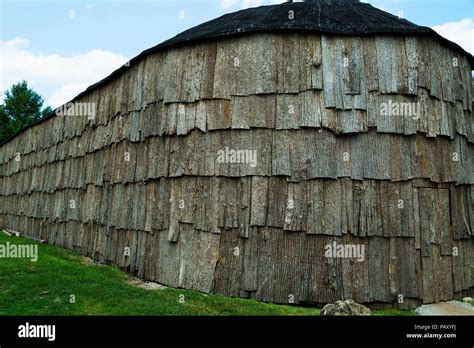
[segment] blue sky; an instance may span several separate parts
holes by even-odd
[[[224,14],[248,7],[274,3],[279,0],[91,0],[87,1],[31,0],[0,0],[0,24],[1,56],[0,94],[17,80],[26,79],[53,107],[66,102],[89,85],[103,78],[126,61],[142,51],[163,41],[191,27]],[[405,18],[417,24],[432,27],[438,26],[443,35],[451,39],[456,38],[463,47],[473,53],[474,27],[474,0],[367,0],[374,6],[395,14],[402,12]]]

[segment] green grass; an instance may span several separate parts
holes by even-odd
[[[389,309],[387,310],[376,310],[372,311],[374,316],[416,316],[417,314],[416,312],[412,311],[407,311],[409,310],[404,311]]]
[[[205,315],[303,315],[307,316],[318,315],[320,309],[294,306],[270,304],[257,301],[213,295],[205,295],[198,292],[172,288],[150,290],[139,288],[130,283],[132,277],[116,268],[84,262],[85,258],[75,253],[48,244],[39,244],[39,257],[37,262],[32,262],[28,259],[0,258],[0,315],[128,315]],[[0,243],[31,244],[31,240],[23,238],[9,237],[0,232]],[[374,315],[409,315],[413,312],[387,311],[374,311]],[[70,303],[71,294],[75,295],[76,303]],[[180,295],[184,295],[184,303],[180,303]]]

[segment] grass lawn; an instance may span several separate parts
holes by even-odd
[[[28,259],[8,258],[0,258],[0,315],[150,315],[319,315],[319,309],[294,306],[270,304],[257,301],[213,295],[205,295],[198,292],[179,289],[160,289],[150,290],[137,287],[131,284],[132,276],[113,267],[85,262],[85,258],[75,253],[48,244],[39,244],[39,255],[37,263]],[[9,237],[0,232],[0,245],[8,242],[16,244],[33,244],[31,240],[23,238]],[[374,311],[374,315],[414,315],[413,312],[388,310],[390,311]],[[75,295],[75,303],[70,303],[71,295]],[[184,303],[180,303],[180,295],[184,295]]]

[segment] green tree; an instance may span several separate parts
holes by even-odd
[[[43,109],[42,108],[44,101],[42,97],[36,92],[28,87],[27,81],[22,81],[12,86],[9,90],[5,92],[5,97],[3,102],[0,106],[0,142],[1,142],[12,136],[36,121],[44,117],[52,111],[52,110],[49,106]]]
[[[0,144],[5,139],[9,137],[9,134],[12,134],[11,125],[10,119],[8,117],[3,105],[0,105]]]

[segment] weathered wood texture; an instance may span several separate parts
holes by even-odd
[[[283,303],[325,303],[350,297],[362,303],[389,304],[406,309],[409,304],[453,299],[474,290],[474,123],[470,67],[467,58],[427,38],[382,36],[361,38],[294,34],[258,34],[179,48],[152,54],[136,63],[114,80],[74,102],[95,105],[95,116],[56,116],[27,130],[0,147],[0,226],[16,230],[120,267],[139,276],[172,286]],[[327,255],[339,245],[346,254]]]

